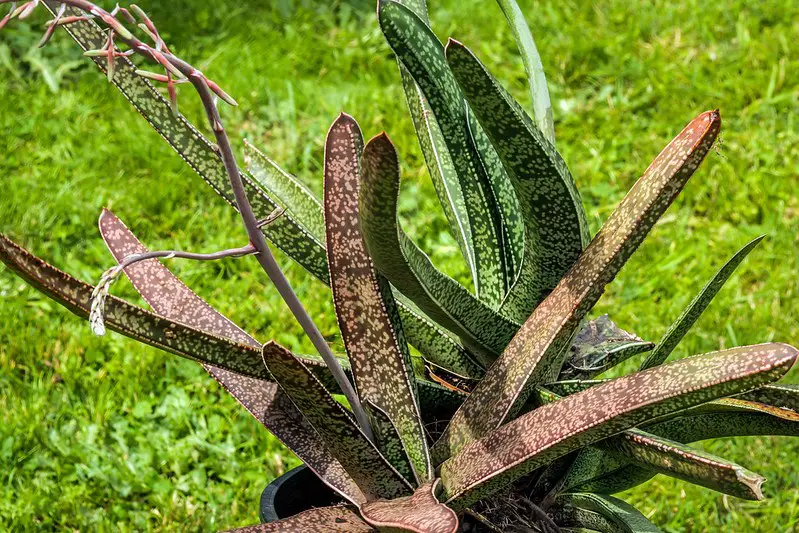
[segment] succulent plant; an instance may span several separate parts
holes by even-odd
[[[212,94],[234,103],[217,85],[171,53],[150,19],[137,6],[108,13],[83,0],[41,2],[55,14],[44,40],[62,25],[138,111],[209,185],[242,213],[250,244],[217,253],[149,252],[115,214],[104,210],[99,220],[100,233],[118,264],[95,286],[74,279],[0,235],[0,258],[11,270],[79,316],[90,319],[99,334],[106,328],[197,362],[342,499],[339,505],[309,510],[276,523],[253,526],[246,531],[371,531],[454,532],[460,529],[499,531],[658,531],[640,512],[612,495],[661,473],[741,498],[761,499],[762,477],[730,461],[690,447],[690,443],[711,437],[799,434],[799,387],[771,384],[790,370],[799,352],[786,344],[772,343],[730,349],[666,363],[666,359],[741,262],[763,238],[754,239],[723,265],[658,343],[647,342],[615,325],[607,316],[587,320],[602,293],[704,160],[721,129],[717,110],[699,114],[661,152],[593,238],[588,233],[585,214],[575,182],[556,149],[552,113],[540,59],[531,34],[514,0],[497,0],[512,27],[529,76],[535,106],[531,117],[465,46],[455,40],[442,45],[429,28],[424,0],[379,0],[377,17],[389,44],[396,53],[412,119],[442,206],[474,280],[474,293],[442,272],[400,227],[397,217],[400,176],[397,151],[384,133],[365,143],[356,121],[344,113],[334,121],[324,145],[324,198],[318,200],[301,182],[249,143],[245,148],[246,171],[237,167]],[[158,259],[177,257],[206,260],[255,254],[322,356],[297,356],[271,340],[263,346],[185,287]],[[296,299],[265,244],[264,236],[331,289],[346,355],[333,354]],[[198,90],[216,138],[213,144],[178,111],[174,85],[189,82]],[[152,313],[107,294],[112,282],[124,272],[152,309]],[[611,379],[596,379],[623,361],[648,352],[639,372]],[[129,59],[138,54],[164,68],[165,74],[143,72]],[[14,7],[0,23],[27,16],[40,2],[36,0]],[[118,19],[139,23],[152,44],[136,39]],[[167,83],[166,99],[148,80]],[[114,38],[128,46],[126,53],[116,48]],[[350,409],[333,396],[347,395]]]

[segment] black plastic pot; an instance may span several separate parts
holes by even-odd
[[[260,518],[263,523],[269,523],[292,516],[312,508],[327,506],[342,502],[341,498],[326,485],[308,468],[304,466],[299,466],[287,472],[270,483],[263,491],[260,501]]]

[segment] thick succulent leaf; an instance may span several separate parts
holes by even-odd
[[[523,321],[543,297],[553,289],[575,261],[589,239],[586,217],[576,185],[564,162],[512,97],[506,92],[468,49],[456,41],[450,40],[446,52],[447,60],[469,103],[504,164],[516,193],[524,222],[524,254],[519,276],[501,308],[506,315]]]
[[[658,344],[641,365],[641,371],[661,364],[665,361],[708,306],[736,269],[754,248],[762,241],[765,236],[760,236],[746,245],[731,258],[727,262],[702,289],[685,309],[680,316],[669,328]]]
[[[474,346],[486,365],[494,358],[482,352],[499,353],[518,329],[519,325],[507,320],[471,294],[461,285],[436,269],[428,257],[399,228],[397,218],[397,204],[400,187],[399,168],[396,150],[386,135],[382,134],[370,140],[364,150],[362,161],[362,182],[360,190],[360,220],[369,251],[378,269],[395,286],[412,300],[429,316],[461,338],[469,346]]]
[[[660,533],[660,529],[653,524],[635,508],[623,501],[609,496],[587,493],[576,493],[559,496],[556,500],[556,521],[560,524],[570,526],[584,527],[605,533]]]
[[[555,145],[554,120],[547,82],[542,62],[529,27],[521,10],[515,0],[497,0],[508,22],[517,43],[528,79],[533,106],[533,117],[538,128],[543,135],[553,146]]]
[[[620,328],[605,314],[598,318],[587,323],[575,337],[571,347],[571,354],[559,376],[559,380],[579,380],[590,379],[613,367],[629,358],[652,349],[655,345],[642,339]]]
[[[212,143],[207,139],[184,117],[173,113],[169,103],[147,79],[135,74],[136,66],[125,57],[118,57],[113,83],[131,104],[198,175],[233,207],[234,203],[223,164]],[[268,239],[290,257],[323,282],[329,283],[324,243],[317,239],[301,218],[295,218],[295,214],[288,212],[262,229]],[[454,362],[466,357],[464,348],[404,298],[397,296],[403,322],[408,340],[422,353],[446,367],[448,361]],[[108,36],[93,20],[70,24],[64,27],[83,50],[99,49],[105,45]],[[243,181],[256,216],[264,218],[271,214],[281,203],[259,187],[247,173],[242,172]],[[104,74],[106,62],[104,58],[91,58]],[[60,3],[48,0],[44,3],[54,14]],[[81,14],[68,7],[66,14]]]
[[[791,410],[767,406],[753,402],[730,399],[723,399],[699,406],[671,416],[667,420],[644,425],[646,431],[680,443],[689,443],[714,438],[773,435],[780,436],[799,436],[799,414]],[[612,493],[624,491],[647,481],[658,472],[624,460],[618,456],[603,455],[602,457],[594,457],[593,466],[583,469],[581,475],[574,475],[568,486],[575,485],[573,490]],[[583,465],[588,465],[588,461],[583,461]]]
[[[629,430],[620,436],[609,439],[598,444],[597,448],[618,456],[638,466],[727,494],[749,500],[759,500],[763,498],[761,486],[765,478],[735,463],[675,441],[638,430]]]
[[[439,502],[436,496],[436,488],[441,480],[431,480],[420,486],[413,495],[391,500],[379,500],[366,503],[360,507],[362,517],[370,524],[382,531],[417,533],[454,533],[458,532],[459,522],[457,516],[452,510]]]
[[[606,284],[611,281],[678,194],[710,149],[720,129],[720,115],[715,111],[704,113],[692,121],[659,155],[623,200],[569,272],[526,322],[456,414],[433,450],[434,464],[442,461],[470,442],[484,436],[514,416],[524,404],[533,388],[540,383],[554,380],[562,368],[569,343],[582,320],[600,297]]]
[[[678,442],[636,429],[630,429],[616,436],[600,442],[581,451],[575,459],[560,484],[560,491],[585,490],[586,484],[610,476],[632,464],[648,472],[664,474],[731,495],[746,499],[762,499],[760,487],[764,478],[734,463]],[[721,399],[692,409],[686,412],[735,412],[751,409],[749,403],[736,400]],[[544,404],[560,399],[559,395],[538,387],[537,391],[539,401]],[[630,481],[645,481],[649,477],[642,475],[631,476]]]
[[[238,374],[263,379],[269,378],[263,364],[257,361],[258,350],[249,345],[238,343],[219,337],[152,313],[110,295],[105,302],[105,323],[108,328],[131,338],[180,356],[219,367]],[[93,287],[74,278],[34,256],[4,236],[0,234],[0,260],[32,286],[84,319],[89,316]]]
[[[492,186],[469,135],[465,118],[466,108],[463,96],[446,63],[443,47],[426,23],[411,10],[393,0],[378,0],[378,18],[385,37],[402,64],[412,76],[426,99],[440,128],[457,176],[457,183],[450,183],[449,188],[459,186],[468,220],[470,242],[466,243],[476,281],[475,288],[479,298],[490,305],[499,307],[508,287],[508,281],[505,277],[504,254],[500,248],[503,221],[503,214],[495,199]]]
[[[211,365],[203,365],[206,371],[246,409],[297,456],[328,485],[353,503],[365,502],[365,497],[337,460],[331,456],[318,434],[279,387],[275,383],[239,375]],[[262,346],[254,339],[198,296],[175,276],[156,258],[129,266],[125,271],[132,284],[154,311],[168,318],[178,320],[187,325],[258,349]],[[148,251],[129,229],[110,211],[104,210],[99,220],[100,233],[117,262],[132,254],[144,253]]]
[[[230,530],[226,533],[295,533],[299,532],[308,533],[358,533],[377,532],[360,518],[355,510],[349,507],[341,506],[326,507],[315,508],[276,522],[261,524]]]
[[[359,199],[360,173],[359,164],[363,146],[361,132],[356,122],[349,116],[342,114],[329,129],[325,145],[324,202],[326,237],[331,284],[338,323],[349,358],[359,397],[384,412],[395,427],[413,467],[416,481],[421,484],[430,479],[432,471],[425,436],[418,407],[412,365],[398,312],[388,281],[376,271],[366,247],[359,221]],[[389,439],[394,436],[387,432],[384,437]]]
[[[280,345],[271,341],[263,346],[263,361],[273,377],[323,439],[328,448],[365,494],[367,499],[400,497],[410,492],[410,485],[389,463],[363,433],[348,410],[335,400],[302,361]]]
[[[503,220],[500,247],[503,257],[505,272],[508,288],[512,287],[517,280],[523,259],[524,249],[524,224],[518,199],[511,180],[490,140],[470,108],[466,105],[467,123],[470,142],[476,147],[479,158],[491,187],[487,193],[493,195],[492,202],[499,206],[499,213]]]
[[[775,385],[768,385],[738,396],[737,398],[779,408],[788,409],[795,411],[799,411],[799,385],[781,384]]]
[[[440,470],[447,505],[458,510],[490,494],[520,477],[573,451],[666,414],[691,407],[718,398],[737,394],[776,380],[788,371],[797,357],[797,350],[787,345],[773,343],[734,349],[686,358],[674,363],[617,379],[536,409],[495,430],[485,437],[466,446],[455,456],[442,464]]]
[[[318,241],[323,241],[325,234],[321,203],[307,187],[294,176],[281,168],[280,166],[245,139],[244,144],[244,155],[248,171],[257,182],[267,191],[277,198],[282,207],[294,214],[298,222],[302,224]]]

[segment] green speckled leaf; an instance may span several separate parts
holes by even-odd
[[[312,509],[276,522],[261,524],[230,530],[226,533],[362,533],[375,532],[377,531],[362,520],[353,508],[342,506],[332,506]]]
[[[503,318],[456,282],[436,269],[428,257],[400,230],[397,220],[397,204],[400,187],[399,168],[396,150],[386,135],[382,134],[370,140],[364,150],[360,205],[361,225],[372,257],[378,270],[395,286],[412,300],[429,316],[461,338],[464,343],[480,354],[483,364],[489,364],[493,358],[483,352],[499,353],[518,329],[519,325]]]
[[[656,346],[652,343],[644,341],[636,336],[618,327],[606,314],[594,320],[589,321],[575,337],[570,349],[571,353],[560,375],[558,380],[579,380],[590,379],[613,367],[631,357],[650,350]]]
[[[326,483],[353,503],[365,502],[365,497],[337,460],[331,456],[320,437],[291,401],[275,383],[236,374],[220,368],[203,364],[205,370],[249,412],[294,453]],[[169,319],[179,320],[184,324],[257,349],[261,348],[260,344],[198,296],[156,258],[132,265],[124,270],[132,284],[154,311]],[[129,229],[110,211],[104,210],[99,220],[100,233],[117,262],[132,254],[144,253],[148,251]]]
[[[599,450],[621,458],[625,464],[630,463],[642,468],[673,477],[743,499],[754,500],[762,500],[761,486],[765,478],[730,461],[672,440],[638,430],[629,430],[620,436],[609,439],[596,445]],[[601,454],[594,462],[602,465],[607,459],[606,455]],[[581,459],[577,459],[575,466],[580,463]]]
[[[776,385],[768,385],[738,396],[737,398],[779,408],[788,409],[795,411],[799,411],[799,385],[782,384]]]
[[[442,464],[440,470],[447,505],[459,510],[507,485],[514,480],[569,453],[666,414],[685,409],[719,398],[744,392],[780,378],[790,369],[797,357],[797,350],[787,345],[773,343],[734,349],[686,358],[673,363],[617,379],[536,409],[498,428],[485,437],[467,445],[456,455]]]
[[[447,60],[469,103],[496,150],[507,171],[516,194],[524,222],[524,253],[519,275],[502,306],[503,313],[517,320],[525,320],[535,306],[553,289],[575,261],[589,239],[586,217],[576,185],[564,162],[512,97],[506,92],[468,49],[456,41],[450,40],[446,50]]]
[[[463,206],[468,219],[468,232],[458,229],[457,224],[464,225],[460,215],[452,224],[457,236],[471,239],[465,243],[475,278],[475,287],[478,298],[490,305],[498,308],[509,286],[501,244],[503,214],[495,201],[491,183],[485,172],[476,150],[469,137],[466,119],[466,106],[463,96],[446,63],[443,47],[426,23],[410,9],[392,0],[378,0],[378,16],[381,28],[389,44],[421,90],[436,119],[457,177],[456,184],[451,181],[452,173],[448,171],[443,174],[447,180],[446,189],[460,189],[460,194],[443,197],[442,204],[449,202],[448,197],[455,200],[454,209],[459,207],[459,196],[463,197]],[[447,163],[446,159],[439,159],[438,164]]]
[[[763,240],[764,236],[760,236],[746,245],[731,258],[727,262],[702,289],[685,309],[680,316],[669,328],[662,339],[641,365],[640,369],[644,370],[661,364],[665,361],[712,301],[736,269],[754,248]]]
[[[376,498],[395,498],[410,493],[410,487],[402,475],[393,468],[361,431],[350,412],[334,399],[304,363],[283,347],[271,341],[263,346],[263,361],[273,377],[323,439],[330,451],[354,480],[370,501]]]
[[[363,145],[361,131],[352,117],[342,114],[332,125],[326,138],[324,166],[324,210],[329,269],[337,320],[349,358],[359,397],[384,412],[396,429],[413,467],[415,481],[420,485],[430,479],[432,472],[425,436],[418,407],[412,366],[396,305],[388,281],[377,273],[367,250],[359,222],[359,207],[360,161]],[[389,432],[383,432],[387,440],[395,436]],[[388,447],[393,445],[389,442],[382,442]]]
[[[700,114],[663,150],[623,200],[569,272],[525,323],[508,346],[455,415],[443,435],[432,449],[434,464],[438,464],[455,453],[467,443],[484,436],[513,417],[524,404],[535,385],[554,380],[562,369],[569,343],[583,319],[600,297],[605,287],[615,276],[678,194],[709,151],[719,131],[721,118],[716,111]]]
[[[248,171],[259,184],[279,201],[282,207],[293,213],[296,218],[318,241],[323,242],[325,235],[324,222],[321,203],[306,186],[294,176],[284,170],[262,152],[245,140],[244,145],[244,155]]]
[[[644,426],[645,431],[684,444],[714,438],[773,435],[784,436],[799,436],[799,414],[790,410],[765,406],[757,403],[732,399],[722,399],[690,409],[667,418],[668,420],[649,423]],[[603,455],[595,458],[593,462],[583,461],[583,465],[593,464],[576,475],[569,485],[573,485],[580,482],[573,490],[613,493],[623,491],[645,482],[656,474],[653,470],[636,465],[617,457]]]
[[[515,0],[497,0],[509,24],[517,44],[527,76],[533,105],[533,116],[538,129],[551,144],[555,146],[554,120],[548,87],[543,65],[531,32],[522,12]]]
[[[604,533],[660,533],[660,529],[653,524],[635,508],[623,501],[609,496],[587,493],[575,493],[559,496],[555,502],[556,506],[555,518],[558,523],[567,526],[584,527]]]
[[[148,80],[135,73],[136,67],[124,56],[118,60],[113,83],[131,104],[198,175],[233,207],[233,199],[223,164],[214,147],[196,128],[181,115],[175,116],[169,104]],[[290,257],[323,282],[329,283],[324,245],[309,228],[314,225],[288,212],[263,229],[268,239]],[[438,360],[443,367],[450,361],[456,361],[467,356],[463,347],[419,311],[408,301],[397,296],[408,341],[432,360]],[[93,21],[72,23],[64,27],[83,50],[100,49],[105,43],[108,35]],[[242,177],[256,217],[265,218],[286,200],[274,198],[255,184],[255,180],[242,171]],[[93,58],[95,64],[104,72],[106,61],[102,58]],[[56,2],[49,0],[45,3],[51,11],[57,8]],[[309,206],[307,197],[302,203]]]
[[[418,488],[413,495],[395,499],[390,501],[382,500],[366,503],[360,507],[362,517],[369,523],[382,531],[394,533],[456,533],[459,529],[459,523],[457,515],[450,509],[440,503],[436,496],[436,490],[440,480],[431,480]]]

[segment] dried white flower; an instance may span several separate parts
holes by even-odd
[[[105,303],[109,294],[110,288],[122,272],[122,268],[116,266],[106,271],[103,275],[92,293],[89,320],[92,331],[96,336],[104,336],[106,332],[105,322],[104,324]]]

